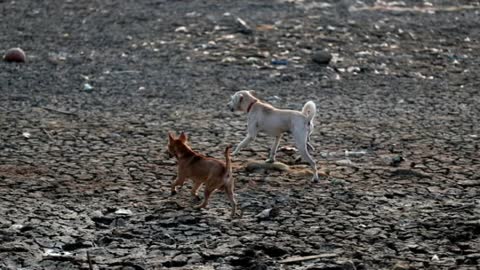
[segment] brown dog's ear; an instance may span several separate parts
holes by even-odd
[[[187,140],[188,139],[186,134],[183,132],[182,131],[178,139],[182,142],[185,143]]]
[[[169,141],[173,141],[175,139],[173,134],[170,132],[168,132]]]

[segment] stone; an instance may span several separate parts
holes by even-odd
[[[236,19],[237,26],[238,24],[239,31],[240,33],[247,34],[252,34],[253,32],[252,28],[242,19],[243,18],[238,17]]]
[[[187,264],[188,262],[188,257],[185,255],[181,254],[176,256],[172,259],[172,263],[176,266],[182,266]]]
[[[249,161],[246,166],[246,170],[250,172],[252,172],[258,170],[265,170],[284,171],[289,171],[289,166],[283,163],[279,162],[273,162],[273,163],[254,161]]]
[[[7,62],[22,62],[20,63],[26,62],[26,55],[24,51],[20,48],[12,48],[8,50],[7,50],[3,57],[3,60]]]
[[[197,253],[193,253],[189,255],[188,256],[188,263],[192,264],[199,263],[204,261],[203,257],[199,254]]]
[[[320,65],[328,65],[330,62],[332,58],[332,56],[329,52],[323,51],[316,51],[312,56],[312,61]]]
[[[365,230],[364,233],[365,234],[369,236],[378,236],[381,232],[382,234],[383,230],[379,228],[372,228]]]
[[[411,269],[409,264],[406,262],[398,262],[393,265],[392,270],[409,270]]]
[[[127,209],[119,209],[115,211],[115,214],[120,215],[129,216],[133,215],[133,212],[131,210]]]

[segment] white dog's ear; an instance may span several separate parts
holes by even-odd
[[[243,94],[241,93],[237,93],[239,94],[235,95],[236,100],[234,100],[234,102],[237,101],[237,103],[240,103],[243,99]]]
[[[187,139],[187,135],[183,132],[182,131],[178,139],[184,143],[186,142],[188,138]]]

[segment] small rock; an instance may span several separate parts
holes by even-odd
[[[341,179],[336,178],[332,178],[330,182],[332,185],[341,186],[346,185],[346,181],[345,181]]]
[[[255,216],[255,217],[260,218],[268,218],[270,215],[270,211],[271,213],[272,208],[270,208],[263,210],[263,211]]]
[[[397,262],[392,268],[392,270],[409,270],[410,268],[409,264],[405,262]]]
[[[359,151],[351,151],[345,150],[345,156],[348,157],[348,156],[355,157],[359,157],[364,155],[368,153],[367,152],[363,150]]]
[[[175,30],[175,32],[180,33],[187,33],[188,31],[188,29],[184,26],[179,26],[181,27],[177,27]]]
[[[383,231],[379,228],[371,228],[366,230],[363,232],[367,235],[371,236],[375,236],[381,233]]]
[[[399,166],[399,165],[403,160],[404,162],[404,158],[401,156],[396,156],[392,158],[390,165],[395,167]]]
[[[173,262],[174,262],[178,265],[186,265],[188,261],[188,260],[187,256],[180,254],[182,255],[178,255],[173,258]]]
[[[278,59],[276,60],[272,60],[271,63],[273,65],[288,65],[288,60],[284,59]]]
[[[246,166],[246,170],[250,172],[253,171],[261,169],[266,170],[286,171],[289,171],[289,166],[283,163],[277,162],[269,163],[265,162],[251,161],[249,162],[248,162]]]
[[[350,160],[348,159],[342,159],[344,160],[339,160],[335,162],[337,165],[344,166],[352,166],[353,164],[354,163]]]
[[[459,183],[458,184],[463,187],[469,187],[480,186],[480,180],[462,180],[457,182]]]
[[[26,62],[26,56],[24,51],[20,48],[12,48],[8,50],[7,51],[2,59],[7,62]]]
[[[253,32],[252,28],[249,26],[247,24],[244,20],[238,17],[236,19],[237,25],[238,25],[240,29],[239,32],[245,34],[252,34]]]
[[[281,97],[280,97],[276,95],[268,97],[265,99],[270,102],[276,102],[281,100]],[[280,150],[289,148],[288,146],[283,146],[285,147],[281,147],[279,150],[280,152]],[[296,150],[297,149],[293,148],[294,149]],[[291,148],[293,147],[289,147]]]
[[[381,156],[381,162],[382,164],[387,166],[398,167],[404,160],[404,158],[403,157],[399,155],[391,156],[385,155],[387,156]]]
[[[23,137],[29,139],[31,137],[31,133],[27,132],[23,132],[22,135]]]
[[[116,218],[115,221],[115,226],[118,227],[125,227],[127,225],[127,221],[123,218]]]
[[[355,67],[351,66],[353,67],[348,67],[347,70],[347,72],[352,73],[357,73],[361,71],[362,70],[358,67]]]
[[[339,266],[341,266],[343,270],[356,270],[355,264],[351,261],[342,261],[344,262],[340,261],[342,262],[338,262]]]
[[[14,224],[10,226],[10,229],[13,230],[20,230],[25,227],[23,226],[25,225],[20,224]]]
[[[83,90],[89,92],[93,90],[93,86],[88,83],[85,83],[83,87]]]
[[[124,215],[129,216],[133,215],[133,212],[131,210],[127,209],[119,209],[115,211],[115,214],[120,215]]]
[[[272,218],[278,216],[280,212],[281,211],[277,208],[269,208],[264,210],[255,216],[257,218],[261,220],[266,219]]]
[[[466,257],[467,259],[480,260],[480,253],[473,253],[466,255]]]
[[[262,25],[257,25],[256,28],[257,31],[268,31],[276,29],[274,25],[264,24],[260,24]]]
[[[103,217],[103,213],[99,210],[96,210],[90,213],[91,218],[92,217]]]
[[[325,51],[321,51],[314,53],[312,57],[312,61],[318,64],[323,65],[328,65],[330,62],[332,58],[332,55],[329,53]]]
[[[196,253],[195,253],[188,255],[189,259],[188,262],[191,263],[196,263],[203,262],[203,258],[200,254]]]

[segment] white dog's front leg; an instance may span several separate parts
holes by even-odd
[[[241,149],[245,147],[256,138],[258,131],[255,123],[252,123],[250,119],[249,120],[247,130],[248,133],[246,138],[240,142],[233,152],[232,155],[236,155]]]
[[[239,151],[246,146],[252,141],[253,141],[255,137],[253,137],[249,134],[247,134],[247,137],[240,142],[235,149],[232,154],[233,155],[239,154],[238,153]]]

